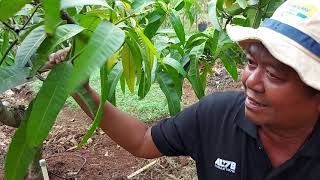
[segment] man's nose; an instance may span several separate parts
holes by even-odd
[[[258,67],[257,69],[251,72],[248,77],[246,81],[246,87],[257,92],[262,93],[264,92],[263,75],[263,73]]]

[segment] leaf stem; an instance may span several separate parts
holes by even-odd
[[[134,17],[141,15],[142,15],[149,12],[151,10],[146,10],[146,11],[136,14],[132,14],[122,19],[115,23],[115,25],[117,25],[124,21],[126,21],[126,20],[131,18]]]

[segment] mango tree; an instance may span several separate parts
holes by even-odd
[[[0,93],[41,76],[49,55],[59,49],[66,47],[72,47],[66,61],[54,67],[44,80],[43,84],[35,98],[28,107],[21,123],[12,140],[6,157],[5,170],[5,176],[6,180],[17,179],[22,179],[25,175],[29,165],[49,133],[59,112],[70,94],[77,93],[91,108],[91,112],[95,117],[91,127],[79,145],[84,145],[97,128],[102,116],[102,106],[107,100],[116,105],[116,87],[119,83],[124,94],[126,85],[131,93],[136,93],[143,99],[149,91],[152,83],[159,83],[161,88],[167,99],[170,114],[174,115],[179,112],[182,93],[182,86],[184,79],[189,80],[198,98],[204,96],[207,74],[211,72],[212,66],[217,59],[221,60],[233,78],[237,79],[237,64],[243,56],[239,47],[230,40],[225,32],[225,26],[229,23],[257,27],[264,18],[269,16],[282,1],[278,0],[235,0],[214,0],[208,3],[210,17],[214,27],[203,33],[186,33],[186,28],[182,22],[180,13],[187,14],[191,23],[194,16],[190,9],[195,1],[189,0],[172,1],[166,0],[47,0],[40,1],[22,0],[16,1],[2,0],[0,4],[1,37],[0,62]],[[98,109],[94,106],[81,86],[95,70],[100,70],[101,88],[101,103]],[[154,44],[162,35],[168,39],[168,43],[160,47]],[[169,23],[174,35],[169,37],[161,27]],[[205,65],[203,69],[198,68],[199,62]]]

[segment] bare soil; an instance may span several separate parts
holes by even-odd
[[[131,174],[155,160],[148,160],[135,157],[112,141],[103,131],[99,130],[91,137],[87,145],[79,149],[75,148],[85,134],[90,125],[91,121],[85,114],[78,109],[72,108],[66,105],[61,112],[47,140],[44,142],[43,155],[46,160],[51,180],[70,179],[84,180],[105,179],[119,180],[126,179]],[[179,179],[197,179],[195,164],[191,158],[187,157],[164,157],[156,159],[156,163],[144,171],[133,177],[132,179],[143,179],[147,180],[152,179],[170,179],[174,180]],[[241,88],[241,82],[234,82],[220,64],[215,66],[214,75],[208,77],[208,84],[206,92],[208,94],[220,90],[233,90]],[[0,100],[15,105],[27,105],[32,98],[32,92],[28,86],[16,89],[12,92],[0,95]],[[3,168],[5,155],[10,139],[14,133],[15,129],[0,124],[0,180],[4,179],[3,174]],[[186,82],[184,85],[183,106],[187,106],[197,101],[197,99],[190,84]],[[156,120],[148,124],[150,126],[158,121]]]

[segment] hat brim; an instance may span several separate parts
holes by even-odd
[[[252,40],[257,40],[261,42],[276,59],[294,69],[298,74],[301,80],[306,84],[311,87],[320,91],[320,78],[318,77],[320,74],[320,59],[297,43],[289,38],[279,33],[267,28],[261,27],[257,29],[246,27],[227,25],[227,32],[231,40],[238,42],[241,47],[241,42]]]

